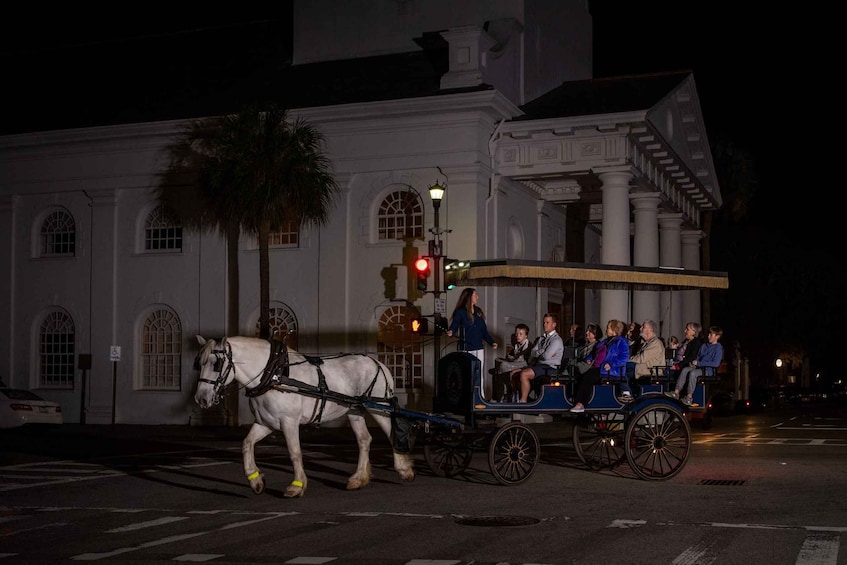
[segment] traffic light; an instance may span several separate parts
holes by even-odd
[[[416,274],[417,282],[416,287],[418,291],[424,292],[427,290],[428,278],[431,272],[430,265],[428,258],[420,257],[414,261],[414,269]]]
[[[420,316],[412,319],[411,328],[413,333],[418,334],[424,334],[428,333],[429,329],[428,319],[424,317]]]

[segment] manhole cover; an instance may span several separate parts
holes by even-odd
[[[720,486],[742,486],[747,481],[743,480],[727,480],[709,479],[705,479],[700,481],[699,485]]]
[[[507,527],[533,525],[539,523],[539,519],[529,517],[511,516],[483,516],[479,517],[466,517],[455,520],[457,524],[462,525],[488,527]]]

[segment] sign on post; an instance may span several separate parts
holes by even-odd
[[[121,346],[111,345],[110,348],[110,361],[115,362],[120,361],[121,357]]]
[[[434,305],[434,313],[445,314],[446,312],[446,298],[435,298]]]

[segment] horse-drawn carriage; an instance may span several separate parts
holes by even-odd
[[[286,489],[286,496],[301,496],[307,487],[299,441],[299,425],[328,421],[346,414],[359,443],[359,462],[347,488],[360,488],[370,481],[369,447],[371,440],[363,414],[369,412],[392,441],[395,468],[403,480],[415,478],[410,452],[414,444],[422,442],[425,460],[436,476],[451,477],[465,472],[475,451],[486,450],[491,473],[503,485],[518,485],[529,479],[540,459],[540,442],[534,428],[522,422],[522,415],[570,416],[576,384],[573,377],[560,372],[559,378],[541,386],[534,400],[527,403],[493,402],[485,398],[479,360],[471,354],[457,351],[444,356],[438,363],[432,412],[419,412],[398,407],[386,366],[368,356],[347,354],[328,357],[308,357],[282,347],[276,350],[266,340],[238,337],[225,339],[219,344],[199,338],[204,345],[196,361],[201,372],[195,399],[203,408],[218,402],[225,386],[235,381],[245,388],[256,420],[243,443],[244,471],[255,493],[264,490],[264,479],[254,462],[253,445],[275,430],[283,431],[294,469],[294,479]],[[574,448],[582,463],[593,469],[611,468],[626,462],[638,477],[649,480],[664,480],[679,474],[688,460],[691,444],[690,415],[695,409],[663,393],[674,385],[658,371],[648,383],[636,383],[634,400],[622,404],[615,395],[613,380],[596,384],[591,402],[575,418],[572,436]],[[569,280],[589,287],[661,290],[728,288],[728,278],[722,273],[504,260],[471,262],[447,272],[447,283],[468,286],[553,286]],[[695,392],[695,405],[705,406],[704,384],[700,381]]]

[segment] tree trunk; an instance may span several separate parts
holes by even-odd
[[[259,256],[260,296],[260,302],[259,323],[260,329],[259,336],[263,339],[269,339],[270,335],[269,306],[269,247],[268,243],[269,237],[269,227],[267,223],[262,223],[258,230]]]
[[[236,225],[228,227],[226,236],[227,252],[227,285],[228,293],[227,297],[228,303],[227,307],[226,330],[228,336],[235,336],[240,335],[240,313],[239,294],[240,290],[239,285],[239,227]]]
[[[239,326],[239,263],[238,259],[239,253],[239,228],[236,224],[227,228],[226,242],[227,250],[227,303],[226,326],[227,337],[240,335]],[[224,403],[227,419],[227,425],[231,427],[239,426],[240,422],[238,406],[239,404],[238,387],[231,387],[226,395]]]

